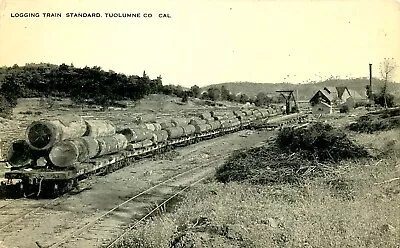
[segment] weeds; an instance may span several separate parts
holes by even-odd
[[[400,108],[393,109],[389,109],[381,111],[369,113],[369,114],[359,117],[357,121],[349,125],[350,130],[359,132],[364,133],[373,133],[379,131],[389,130],[400,127]]]

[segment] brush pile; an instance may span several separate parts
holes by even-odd
[[[311,169],[315,167],[315,163],[304,159],[296,153],[291,154],[283,153],[273,144],[272,145],[258,148],[255,148],[235,153],[230,158],[221,168],[217,170],[216,179],[224,183],[232,181],[247,182],[254,184],[285,183],[297,183],[302,175]]]
[[[300,154],[305,158],[311,160],[316,160],[320,162],[337,162],[344,159],[348,159],[364,157],[368,156],[367,150],[355,144],[347,137],[345,133],[339,130],[334,129],[330,124],[316,123],[305,128],[284,128],[278,135],[277,140],[277,144],[280,149],[289,152],[296,152]]]
[[[400,127],[400,108],[393,108],[391,109],[387,109],[379,111],[369,113],[366,115],[362,116],[355,122],[349,125],[350,130],[359,132],[364,133],[372,133],[378,131],[383,131],[392,129]]]
[[[242,181],[257,184],[280,183],[295,183],[300,182],[303,178],[308,177],[325,175],[332,172],[331,168],[337,162],[344,159],[365,157],[369,156],[366,150],[350,141],[345,134],[333,128],[330,125],[317,123],[303,128],[285,128],[281,130],[274,142],[271,142],[264,147],[251,149],[235,153],[231,157],[217,172],[217,180],[222,182],[237,181]]]

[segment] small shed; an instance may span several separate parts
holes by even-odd
[[[332,106],[324,102],[321,101],[316,103],[312,106],[312,113],[315,114],[331,114],[332,112]]]

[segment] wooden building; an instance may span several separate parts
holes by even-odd
[[[317,91],[309,101],[312,107],[313,112],[320,113],[332,113],[332,108],[339,108],[345,105],[350,109],[354,108],[356,100],[360,99],[360,95],[354,90],[353,91],[349,90],[346,86],[339,86],[337,87],[325,87],[322,89]],[[329,105],[331,110],[327,110]],[[318,106],[314,108],[315,105],[319,105]],[[318,103],[325,103],[321,104]]]
[[[331,114],[332,112],[332,105],[330,105],[324,102],[318,102],[312,106],[312,113],[315,114]]]

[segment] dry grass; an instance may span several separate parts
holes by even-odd
[[[377,156],[385,157],[400,158],[400,128],[396,128],[388,131],[380,131],[373,134],[363,133],[362,134],[350,133],[350,135],[358,144],[362,145],[368,149],[369,149],[370,153]]]
[[[147,223],[131,233],[120,247],[397,247],[400,243],[400,180],[388,182],[388,179],[400,177],[400,170],[395,159],[386,159],[379,161],[367,161],[356,163],[343,163],[337,169],[337,177],[328,179],[320,178],[307,181],[298,187],[288,185],[260,186],[234,183],[224,184],[213,182],[198,186],[187,193],[185,198],[174,211]]]
[[[398,161],[400,150],[400,137],[397,129],[373,135],[350,133],[350,138],[361,145],[366,145],[379,156],[374,159],[366,158],[349,161],[343,160],[331,167],[333,172],[328,175],[305,179],[298,184],[252,185],[254,184],[232,182],[224,184],[216,182],[211,182],[197,186],[187,193],[183,199],[170,212],[145,223],[126,237],[119,247],[169,247],[173,248],[196,247],[400,247],[400,168]]]

